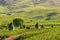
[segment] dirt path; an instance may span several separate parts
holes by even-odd
[[[27,32],[17,35],[14,35],[4,39],[5,40],[13,40],[18,37],[24,34],[29,33]]]
[[[11,36],[3,40],[12,40],[20,36],[21,35],[14,35],[12,36]]]

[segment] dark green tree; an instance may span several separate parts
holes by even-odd
[[[13,20],[14,27],[15,26],[19,27],[20,25],[20,29],[21,28],[24,22],[22,19],[16,18]]]

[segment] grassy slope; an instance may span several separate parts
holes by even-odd
[[[6,7],[0,6],[0,13],[7,13],[8,11],[8,9]]]
[[[58,27],[54,27],[56,28],[50,28],[40,29],[36,30],[34,28],[32,32],[31,30],[28,34],[25,34],[15,39],[16,40],[60,40],[60,34],[59,30],[60,28]]]
[[[13,22],[11,21],[15,18],[22,18],[25,22],[25,24],[36,24],[34,23],[38,22],[42,24],[49,23],[60,23],[60,11],[59,13],[60,8],[55,7],[57,8],[51,8],[39,6],[35,6],[37,7],[29,7],[24,9],[23,8],[24,12],[19,12],[19,13],[17,12],[21,10],[16,10],[18,11],[14,10],[15,11],[11,14],[13,15],[0,14],[0,19],[1,17],[0,21],[0,25],[3,24],[7,24],[11,22]],[[53,18],[51,15],[52,20],[48,20],[50,21],[46,20],[44,20],[50,16],[48,16],[46,15],[50,13],[51,12],[56,12],[58,14],[53,16]],[[33,22],[30,22],[30,20],[33,20]],[[5,12],[4,9],[3,12]],[[0,9],[2,10],[1,7]],[[5,8],[5,10],[6,10],[6,9]],[[27,21],[26,22],[26,20],[27,20]],[[58,20],[58,21],[57,22],[57,20]]]
[[[59,13],[58,15],[55,16],[58,18],[60,14],[60,12],[59,11],[60,9],[59,8],[56,8],[56,9],[51,9],[51,8],[49,8],[48,9],[44,7],[33,7],[32,9],[31,7],[24,9],[24,12],[21,13],[17,13],[15,12],[15,13],[12,13],[12,15],[1,14],[0,16],[1,19],[0,19],[0,25],[4,24],[4,25],[9,23],[12,22],[12,21],[14,18],[22,18],[25,22],[24,24],[26,24],[26,25],[32,25],[32,24],[35,24],[36,22],[39,22],[39,24],[52,24],[52,23],[54,24],[54,23],[60,23],[60,20],[57,21],[57,20],[50,20],[50,21],[42,19],[41,20],[40,19],[39,20],[33,19],[33,22],[30,21],[32,19],[28,19],[32,17],[35,17],[35,16],[43,16],[46,17],[46,14],[50,12],[56,12]],[[21,38],[22,40],[28,40],[29,38],[30,40],[42,40],[43,39],[43,40],[46,40],[47,39],[47,40],[51,40],[51,39],[54,40],[56,38],[56,40],[59,39],[60,36],[58,36],[59,35],[59,30],[60,28],[53,28],[53,29],[52,28],[48,28],[48,29],[39,29],[39,30],[34,31],[35,29],[32,29],[32,31],[31,32],[30,31],[28,35],[26,34],[26,35],[22,35],[22,37]],[[0,34],[3,34],[5,38],[6,36],[16,35],[27,31],[26,29],[19,29],[18,28],[16,30],[13,31],[8,31],[8,29],[5,29],[5,28],[4,29],[0,29]],[[37,39],[35,39],[37,37]],[[27,17],[27,16],[29,16]],[[50,35],[50,34],[52,34]],[[45,36],[43,37],[43,36]],[[52,36],[54,36],[52,37]],[[16,13],[16,14],[15,13]],[[29,30],[28,30],[29,31]],[[57,36],[58,36],[58,37]],[[41,37],[41,38],[40,38]],[[20,39],[20,38],[19,39]]]
[[[12,11],[12,15],[6,15],[6,14],[2,14],[2,13],[6,13],[9,12],[7,8],[0,6],[0,12],[1,14],[0,14],[0,25],[1,25],[3,24],[5,25],[13,21],[12,21],[14,18],[22,18],[25,22],[24,24],[26,24],[26,25],[32,25],[32,24],[35,24],[36,22],[39,22],[39,24],[54,24],[54,23],[60,23],[60,7],[59,8],[58,7],[55,7],[56,8],[42,7],[42,6],[36,6],[37,7],[33,6],[33,7],[27,7],[27,8],[22,9],[24,12],[20,12],[21,10],[18,8],[18,10],[17,9],[16,10],[15,9]],[[50,29],[39,29],[39,30],[32,29],[32,31],[31,32],[29,32],[29,34],[28,35],[26,34],[26,35],[22,35],[22,37],[21,37],[22,40],[29,40],[30,39],[30,40],[55,40],[56,39],[56,40],[60,40],[60,34],[59,34],[60,32],[59,31],[60,28],[54,28],[52,29],[50,28]],[[27,31],[26,29],[22,29],[23,30],[19,29],[18,28],[15,30],[14,31],[8,31],[9,30],[4,28],[4,29],[0,29],[0,34],[3,34],[4,36],[11,36],[11,35],[16,35]],[[56,15],[52,17],[54,19],[49,21],[48,20],[45,20],[48,17],[46,16],[48,13],[50,13],[50,12],[57,12],[57,15]],[[30,21],[31,20],[30,18],[34,18],[32,19],[33,20],[33,22]],[[38,18],[38,20],[36,19],[37,16],[39,16]],[[43,16],[43,18],[41,19],[40,16]],[[21,3],[21,6],[25,2]],[[20,3],[17,3],[17,4],[20,4]],[[28,31],[30,31],[28,30]],[[45,36],[43,37],[43,36]],[[32,5],[31,5],[32,6]],[[17,6],[16,6],[17,7]],[[56,20],[57,19],[57,20]],[[34,30],[35,30],[35,31]],[[50,35],[51,34],[51,35]],[[53,36],[53,37],[52,37]],[[20,38],[19,38],[20,39]],[[22,38],[23,38],[23,39]]]
[[[0,28],[0,34],[4,35],[3,36],[3,38],[4,38],[14,35],[18,35],[23,33],[25,33],[25,34],[20,36],[21,37],[19,37],[14,40],[29,40],[27,39],[32,40],[43,40],[41,39],[46,40],[55,40],[60,39],[60,31],[59,33],[60,27],[56,26],[53,28],[52,28],[48,26],[48,28],[46,27],[43,29],[39,28],[41,29],[33,29],[35,28],[31,29],[22,29],[16,28],[15,30],[11,31],[9,31],[9,30],[5,28],[1,30]],[[29,32],[27,33],[24,32]]]

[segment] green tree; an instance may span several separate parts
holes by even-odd
[[[17,18],[13,20],[13,22],[14,26],[20,27],[19,26],[21,27],[23,25],[24,21],[21,19]]]

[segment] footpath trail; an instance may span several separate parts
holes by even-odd
[[[13,40],[21,35],[14,35],[12,36],[11,36],[7,38],[3,39],[6,40]]]

